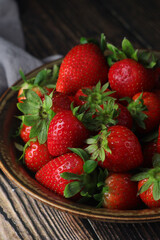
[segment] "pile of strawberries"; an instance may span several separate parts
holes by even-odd
[[[137,51],[125,37],[122,43],[122,49],[120,50],[111,44],[107,43],[104,34],[102,34],[100,44],[94,40],[82,38],[80,44],[72,48],[64,58],[60,66],[53,65],[53,69],[44,69],[31,79],[26,79],[25,75],[20,71],[24,83],[13,88],[18,91],[18,100],[17,107],[23,114],[17,117],[22,121],[18,134],[25,144],[21,145],[16,142],[16,147],[23,152],[22,156],[25,166],[31,171],[35,173],[35,178],[38,182],[56,193],[68,198],[94,206],[104,207],[110,209],[140,209],[145,205],[151,208],[160,206],[160,79],[160,70],[157,66],[157,61],[152,53],[148,51]],[[110,52],[105,56],[104,52],[107,48]]]

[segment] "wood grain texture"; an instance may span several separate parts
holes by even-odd
[[[27,195],[23,192],[7,179],[7,178],[2,172],[0,176],[1,187],[0,202],[1,202],[0,211],[0,239],[4,240],[5,239],[23,239],[21,240],[43,239],[47,240],[54,239],[72,239],[70,240],[79,239],[98,239],[89,222],[86,220],[69,215],[70,214],[63,213],[45,205],[40,202],[35,200],[31,197]],[[86,228],[86,224],[88,227]]]
[[[71,47],[78,43],[81,36],[99,38],[101,32],[105,33],[109,42],[119,45],[124,35],[134,43],[135,47],[146,48],[152,48],[160,51],[159,36],[160,27],[159,16],[160,2],[155,0],[149,1],[133,1],[123,0],[119,1],[113,0],[102,0],[98,1],[84,0],[77,1],[71,0],[66,1],[38,0],[27,0],[22,1],[18,0],[19,4],[23,29],[25,34],[26,46],[27,51],[36,57],[41,58],[58,53],[65,55]],[[149,240],[156,240],[160,239],[160,223],[131,224],[123,224],[109,223],[78,218],[62,212],[53,209],[32,198],[24,193],[12,183],[8,179],[2,172],[0,178],[0,240],[28,240],[32,239],[41,240],[85,240],[89,239],[98,240],[140,239]]]

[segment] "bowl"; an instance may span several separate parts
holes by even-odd
[[[10,88],[1,96],[0,101],[0,123],[1,127],[0,136],[0,167],[9,179],[18,187],[22,189],[26,193],[30,195],[34,198],[56,209],[72,214],[82,217],[87,218],[104,221],[111,222],[123,222],[130,223],[145,222],[160,221],[160,208],[151,209],[131,210],[110,210],[102,208],[97,208],[77,203],[70,200],[64,198],[50,191],[38,183],[25,168],[21,162],[17,161],[17,153],[13,143],[13,131],[17,126],[17,119],[14,117],[17,113],[17,109],[16,105],[17,99],[17,93]],[[52,68],[53,64],[59,65],[61,63],[62,59],[53,61],[38,68],[28,74],[27,73],[27,78],[31,78],[37,74],[41,70],[45,68]],[[160,57],[160,53],[155,51],[155,55]],[[20,80],[15,83],[15,85],[19,84],[23,80]]]

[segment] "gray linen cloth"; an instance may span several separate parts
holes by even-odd
[[[43,60],[36,59],[35,57],[26,52],[24,48],[25,46],[24,38],[21,24],[19,16],[18,8],[16,2],[13,0],[0,0],[0,95],[18,79],[20,78],[19,71],[20,68],[26,73],[41,65],[45,62],[53,60],[62,56],[60,55],[51,56]]]

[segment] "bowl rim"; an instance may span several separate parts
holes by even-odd
[[[1,154],[0,164],[0,168],[9,179],[18,187],[27,194],[28,194],[35,199],[49,206],[61,211],[81,217],[85,218],[89,218],[95,220],[105,221],[109,222],[126,223],[130,223],[151,222],[155,222],[160,220],[160,208],[151,209],[133,210],[114,210],[102,209],[101,211],[97,211],[95,208],[91,207],[85,205],[82,212],[82,208],[76,207],[80,204],[75,203],[69,207],[68,206],[68,205],[63,204],[59,205],[58,203],[46,199],[38,193],[36,193],[33,191],[29,189],[21,183],[20,179],[17,179],[12,172],[9,171],[5,165],[5,160]],[[34,75],[42,69],[46,68],[50,68],[55,64],[59,64],[62,62],[63,58],[59,58],[61,59],[51,61],[51,62],[43,64],[26,74],[26,77],[29,77],[30,75]],[[12,90],[10,86],[1,96],[0,99],[0,105],[1,107],[3,101]],[[21,77],[20,79],[16,81],[13,85],[14,86],[18,84],[22,81]],[[156,52],[160,57],[160,52],[156,51],[153,52]],[[0,154],[1,152],[1,145],[0,147]],[[2,160],[4,160],[4,164],[3,162]],[[76,206],[75,208],[74,206],[75,204]],[[3,111],[3,106],[2,109]]]

